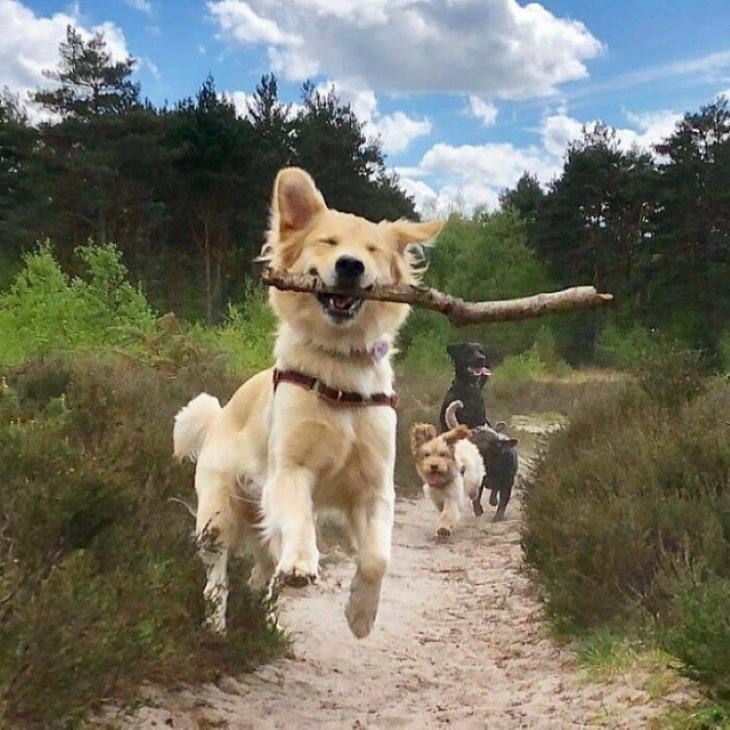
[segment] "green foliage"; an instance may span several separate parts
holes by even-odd
[[[126,281],[126,270],[120,259],[120,252],[112,245],[79,249],[79,256],[86,268],[86,277],[69,278],[62,271],[48,242],[24,257],[24,265],[7,292],[0,296],[0,365],[20,362],[24,358],[58,349],[117,344],[122,340],[119,328],[130,327],[148,331],[153,322],[153,316],[142,293]]]
[[[602,364],[626,370],[635,368],[639,353],[650,346],[650,335],[639,323],[633,323],[623,327],[610,319],[599,334],[597,342],[597,359]]]
[[[672,711],[652,722],[649,726],[650,730],[730,730],[730,712],[721,705],[704,702],[697,707],[689,709],[682,708]]]
[[[712,574],[704,575],[690,565],[675,585],[670,611],[660,634],[665,647],[681,660],[684,672],[710,689],[712,695],[726,703],[730,703],[730,616],[728,609],[730,602],[730,578]]]
[[[193,340],[203,343],[221,352],[226,361],[230,371],[241,374],[269,367],[273,361],[273,344],[275,329],[275,317],[268,304],[265,290],[261,287],[249,287],[241,305],[230,305],[227,316],[221,324],[213,328],[194,326],[189,329],[189,335]]]
[[[102,700],[134,698],[144,680],[165,683],[211,680],[223,673],[237,672],[281,647],[281,637],[268,621],[259,600],[245,590],[245,565],[234,563],[230,630],[225,640],[213,639],[202,629],[204,570],[196,556],[192,538],[192,518],[171,497],[191,498],[192,467],[171,461],[170,429],[175,411],[201,388],[225,398],[237,385],[212,358],[196,368],[182,367],[175,377],[125,356],[77,353],[32,360],[21,367],[5,370],[0,399],[0,499],[3,504],[0,534],[0,594],[5,598],[0,608],[0,724],[9,727],[67,727],[78,721],[93,704]]]
[[[538,337],[534,345],[528,350],[520,354],[507,357],[494,371],[490,384],[491,389],[497,398],[512,399],[531,382],[553,376],[566,375],[570,369],[557,355],[554,338],[549,328],[543,327],[538,332]]]
[[[470,301],[500,299],[529,295],[551,288],[544,269],[533,252],[526,246],[523,225],[513,211],[490,214],[480,213],[471,220],[458,215],[452,215],[431,252],[424,283]],[[430,312],[415,312],[408,321],[401,337],[401,345],[408,362],[434,367],[448,362],[443,351],[449,341],[478,341],[484,343],[491,357],[498,361],[504,356],[524,351],[534,344],[539,332],[545,332],[545,326],[534,320],[514,323],[501,323],[454,328],[441,316]]]
[[[659,337],[637,352],[636,360],[631,370],[646,393],[662,406],[675,410],[702,392],[706,386],[707,367],[700,352],[683,348],[677,343]]]
[[[642,369],[612,397],[587,398],[570,412],[568,427],[551,438],[549,450],[542,453],[526,486],[522,540],[528,565],[535,571],[549,613],[557,626],[566,631],[601,628],[622,632],[653,619],[662,645],[686,663],[687,670],[724,697],[728,687],[727,621],[722,613],[727,611],[730,547],[730,441],[727,437],[726,413],[730,412],[730,384],[720,377],[709,381],[700,375],[696,353],[656,346],[642,358]]]

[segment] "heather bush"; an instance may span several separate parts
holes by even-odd
[[[527,564],[539,584],[548,612],[559,629],[570,632],[601,629],[631,632],[656,630],[657,641],[685,663],[686,670],[718,694],[727,697],[728,644],[724,640],[730,567],[730,439],[728,433],[730,386],[725,378],[703,378],[696,353],[655,349],[646,358],[634,378],[625,380],[614,394],[586,395],[569,414],[569,425],[550,440],[525,485],[523,544]]]
[[[201,389],[227,399],[237,384],[218,359],[187,356],[174,364],[176,376],[168,370],[170,347],[159,368],[125,355],[92,352],[54,355],[30,360],[21,366],[3,369],[0,401],[0,594],[0,725],[11,727],[67,727],[75,724],[100,700],[133,698],[143,680],[170,683],[211,680],[223,673],[241,670],[269,656],[282,645],[282,637],[269,622],[258,597],[245,590],[245,562],[233,563],[230,630],[225,639],[213,639],[202,629],[204,572],[193,545],[193,519],[173,497],[194,503],[191,465],[175,463],[171,456],[171,425],[176,410]]]

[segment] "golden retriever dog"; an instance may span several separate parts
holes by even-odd
[[[250,549],[256,560],[249,582],[255,589],[277,581],[298,587],[317,580],[319,556],[316,542],[315,513],[321,508],[337,510],[344,516],[357,550],[356,567],[345,614],[353,635],[360,638],[371,632],[378,608],[383,577],[389,564],[394,510],[394,473],[396,418],[391,358],[393,338],[408,315],[409,306],[337,294],[315,294],[270,289],[268,298],[278,320],[274,367],[256,374],[243,384],[224,407],[208,394],[200,394],[176,415],[173,434],[175,456],[196,458],[195,487],[197,495],[196,531],[199,553],[208,571],[204,592],[209,608],[207,624],[221,633],[226,627],[227,561],[231,555]],[[419,272],[410,247],[429,244],[440,232],[443,222],[372,221],[328,208],[312,178],[300,168],[281,169],[274,183],[270,228],[260,258],[280,270],[318,276],[327,288],[355,291],[378,285],[417,283]]]
[[[477,498],[485,473],[483,460],[476,446],[468,440],[471,432],[468,427],[461,425],[439,435],[435,424],[417,423],[412,426],[410,434],[412,451],[419,476],[423,479],[423,490],[426,497],[430,498],[439,513],[436,535],[441,538],[450,536],[461,518],[466,498],[473,500]]]

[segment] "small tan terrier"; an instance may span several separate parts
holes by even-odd
[[[483,461],[477,447],[467,439],[472,431],[462,424],[440,435],[435,425],[424,423],[417,423],[412,426],[410,433],[411,449],[419,475],[423,480],[423,492],[432,501],[439,513],[436,535],[441,538],[450,536],[460,520],[466,496],[472,500],[476,498],[485,473]]]

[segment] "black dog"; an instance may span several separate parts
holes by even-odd
[[[519,464],[518,455],[516,449],[517,439],[511,438],[504,433],[504,422],[498,422],[493,430],[490,426],[483,426],[473,430],[470,439],[477,447],[484,461],[486,474],[478,495],[473,504],[475,514],[481,514],[481,493],[485,485],[490,491],[490,505],[498,506],[493,521],[501,521],[504,517],[505,511],[511,497],[513,487]]]
[[[489,367],[485,350],[481,344],[460,342],[451,344],[446,349],[454,364],[454,377],[446,394],[443,401],[439,418],[442,431],[446,431],[449,427],[446,422],[445,416],[447,407],[454,401],[461,401],[462,407],[458,409],[458,422],[471,428],[475,428],[489,422],[486,417],[486,413],[482,393],[484,387],[491,374]]]

